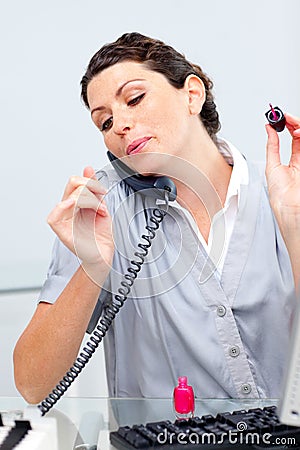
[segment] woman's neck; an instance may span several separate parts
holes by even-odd
[[[217,146],[208,135],[207,138],[201,140],[201,145],[187,152],[181,161],[179,174],[174,180],[177,188],[177,202],[190,211],[194,218],[203,236],[207,241],[212,218],[217,212],[223,208],[225,201],[232,171],[232,168],[226,161],[219,151]]]
[[[199,201],[207,203],[208,202],[214,205],[218,205],[218,209],[222,208],[224,205],[232,171],[232,167],[227,162],[219,151],[217,146],[208,135],[206,138],[201,140],[201,145],[186,151],[180,165],[180,175],[174,180],[177,186],[178,198],[179,202],[183,201],[187,204],[199,203]]]

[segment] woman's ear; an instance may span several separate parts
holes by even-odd
[[[191,74],[186,78],[184,87],[188,96],[188,102],[189,110],[192,115],[198,115],[201,111],[201,110],[206,98],[205,86],[201,79],[195,74]]]

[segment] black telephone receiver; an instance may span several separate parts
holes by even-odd
[[[176,186],[173,181],[169,178],[165,176],[153,177],[155,176],[143,176],[135,172],[131,169],[124,163],[110,152],[108,150],[107,155],[112,165],[122,179],[130,186],[136,191],[145,191],[143,195],[148,195],[155,198],[165,199],[166,192],[168,195],[168,201],[175,201],[177,193]]]
[[[167,212],[158,206],[150,213],[149,222],[145,227],[148,233],[141,236],[142,242],[137,244],[138,251],[134,252],[135,259],[131,260],[126,274],[124,274],[117,293],[111,301],[105,307],[102,315],[102,307],[96,308],[92,317],[92,322],[95,315],[97,325],[91,327],[95,330],[86,330],[92,335],[72,366],[52,391],[38,406],[43,416],[56,404],[56,402],[61,398],[89,361],[105,336],[115,317],[118,313],[126,300],[148,254],[154,238],[159,227]],[[176,187],[173,181],[165,176],[156,177],[152,176],[146,177],[136,173],[111,153],[107,152],[108,157],[111,163],[121,178],[136,191],[139,191],[141,194],[165,200],[167,203],[176,199],[177,192]]]

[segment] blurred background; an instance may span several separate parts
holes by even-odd
[[[185,54],[187,58],[201,66],[214,81],[214,89],[222,126],[220,135],[233,142],[248,159],[265,160],[265,113],[270,102],[295,115],[300,115],[300,98],[299,75],[300,63],[297,32],[300,10],[300,2],[296,0],[254,0],[247,2],[236,0],[192,0],[185,2],[178,0],[127,1],[71,0],[44,2],[36,0],[13,0],[9,2],[1,2],[0,29],[1,67],[0,78],[0,106],[1,124],[0,143],[2,164],[0,198],[2,208],[0,243],[0,349],[2,360],[0,371],[0,395],[16,395],[12,377],[12,350],[17,338],[25,327],[35,309],[37,293],[46,275],[54,236],[46,222],[47,215],[60,199],[66,182],[70,175],[81,174],[84,166],[89,165],[99,168],[106,164],[106,153],[101,136],[90,120],[89,114],[80,100],[80,81],[90,58],[103,44],[114,40],[125,32],[136,31],[163,40]],[[106,395],[103,354],[101,350],[81,376],[78,385],[73,391],[74,395]],[[288,162],[290,148],[289,134],[285,130],[280,136],[283,161]],[[96,371],[99,375],[98,384],[86,382]]]

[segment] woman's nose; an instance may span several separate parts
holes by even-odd
[[[116,134],[123,134],[127,132],[132,129],[133,124],[129,114],[127,113],[129,112],[124,112],[116,114],[115,113],[113,120],[113,129]]]

